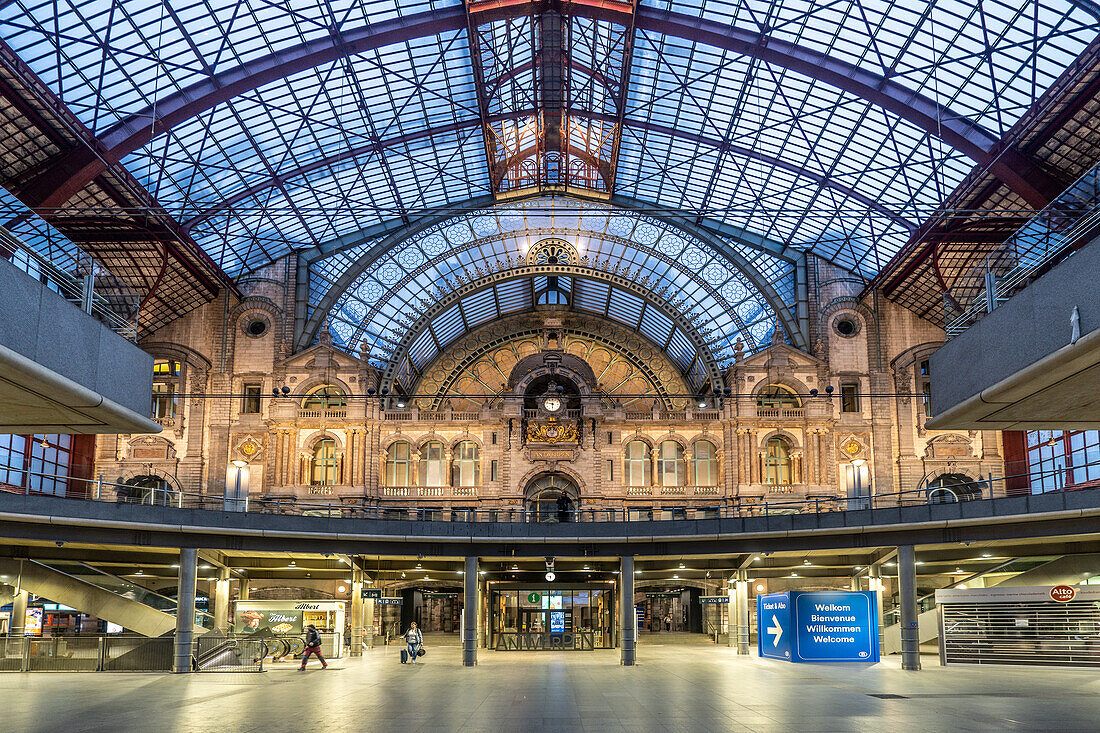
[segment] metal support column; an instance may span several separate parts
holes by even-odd
[[[362,597],[363,579],[363,573],[359,568],[353,568],[352,575],[350,609],[350,637],[348,641],[350,650],[349,655],[355,657],[362,655],[363,628],[363,617],[364,601]]]
[[[898,569],[900,625],[903,670],[920,670],[919,639],[917,612],[915,551],[912,545],[898,546],[897,565]]]
[[[214,596],[214,628],[221,632],[228,632],[228,613],[230,597],[230,570],[221,566],[218,570]]]
[[[375,599],[365,599],[363,609],[363,635],[362,644],[369,648],[374,648],[374,623]]]
[[[17,654],[22,654],[23,648],[26,644],[25,631],[25,620],[29,596],[29,592],[21,587],[16,587],[13,598],[12,611],[9,623],[8,655],[13,656]]]
[[[621,636],[621,664],[625,666],[634,666],[636,662],[637,624],[634,602],[634,558],[630,556],[621,556],[620,579]]]
[[[176,627],[174,649],[174,660],[173,671],[177,673],[187,673],[191,671],[193,631],[194,630],[197,563],[197,550],[190,548],[180,549],[179,564]]]
[[[750,655],[749,594],[748,570],[737,570],[736,594],[737,608],[737,654],[742,655]]]
[[[478,558],[475,556],[465,557],[463,611],[463,666],[470,667],[476,666],[478,627],[478,609],[479,605],[478,586]]]

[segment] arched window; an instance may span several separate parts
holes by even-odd
[[[627,486],[635,486],[640,487],[650,485],[651,475],[651,462],[649,446],[642,441],[632,441],[625,446],[624,453],[624,479]]]
[[[302,409],[325,410],[345,408],[347,403],[345,393],[341,388],[330,385],[323,385],[312,388],[302,400]]]
[[[404,441],[398,441],[390,446],[387,454],[385,478],[385,486],[402,487],[411,485],[411,451],[409,443]]]
[[[757,396],[757,406],[766,409],[788,409],[801,407],[801,402],[797,394],[786,386],[775,384],[770,384],[761,389]]]
[[[684,484],[684,473],[683,450],[678,442],[671,440],[666,440],[660,444],[658,460],[659,479],[662,486],[680,486]]]
[[[782,438],[772,438],[767,441],[765,458],[766,472],[766,483],[773,485],[788,485],[792,483],[791,461],[789,447],[787,441]]]
[[[446,477],[444,473],[444,462],[443,457],[444,447],[441,442],[432,441],[425,444],[421,450],[421,457],[419,463],[419,485],[427,487],[438,487],[446,485]]]
[[[452,486],[461,487],[474,487],[480,484],[480,464],[477,444],[472,441],[462,441],[455,447],[452,469]]]
[[[335,440],[327,438],[320,440],[315,444],[311,461],[310,480],[311,485],[320,486],[332,486],[336,484],[337,467],[336,448]]]
[[[699,440],[693,445],[694,475],[694,482],[696,486],[717,486],[719,480],[718,473],[717,450],[714,444],[705,440]]]

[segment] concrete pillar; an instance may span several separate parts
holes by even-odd
[[[240,575],[238,579],[239,585],[239,589],[238,600],[248,600],[250,596],[250,581],[248,577],[244,575]]]
[[[230,572],[228,568],[218,568],[214,596],[214,628],[220,631],[228,631],[228,613],[230,597]]]
[[[634,558],[630,556],[621,556],[620,579],[621,657],[621,664],[625,666],[635,666],[636,660],[637,624],[634,603]]]
[[[881,564],[872,564],[868,569],[868,582],[869,590],[875,593],[875,601],[877,612],[879,632],[879,639],[880,655],[884,646],[884,625],[883,590],[884,586],[881,577]]]
[[[173,671],[177,673],[189,673],[191,669],[192,647],[195,613],[195,603],[197,572],[197,550],[190,548],[184,548],[180,550],[179,563],[175,647]]]
[[[363,616],[363,637],[360,646],[364,645],[368,648],[374,648],[374,613],[376,603],[374,599],[364,599]]]
[[[749,583],[747,570],[738,570],[738,580],[736,585],[737,619],[737,653],[741,655],[748,655],[750,651],[749,644],[750,636],[749,617]]]
[[[919,643],[917,612],[915,551],[913,545],[903,545],[898,547],[898,563],[900,628],[902,651],[902,670],[920,670]]]
[[[363,613],[364,601],[362,597],[363,581],[363,572],[357,568],[352,570],[350,609],[350,637],[348,641],[350,650],[350,656],[354,657],[361,656],[362,652],[363,624]]]
[[[9,636],[16,639],[22,639],[25,631],[25,619],[29,598],[29,592],[22,588],[16,587],[13,599],[13,605],[12,612],[9,624]]]
[[[738,616],[736,579],[736,575],[729,577],[727,592],[728,598],[728,602],[726,606],[727,622],[727,635],[728,647],[732,648],[736,646],[737,636]]]
[[[478,593],[478,558],[474,556],[465,557],[462,638],[463,648],[463,666],[471,667],[476,665],[477,657],[478,619],[479,598]]]

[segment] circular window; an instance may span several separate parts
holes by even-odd
[[[860,327],[859,321],[853,315],[842,315],[833,321],[834,330],[841,336],[847,338],[851,338],[858,334]]]
[[[268,331],[270,327],[270,323],[267,318],[260,316],[252,316],[245,319],[242,324],[242,329],[246,335],[255,338],[263,337]]]

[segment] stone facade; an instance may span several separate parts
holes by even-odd
[[[282,260],[242,283],[247,296],[239,301],[218,300],[162,329],[141,345],[156,358],[174,363],[163,377],[175,394],[174,414],[159,418],[165,432],[156,436],[100,436],[97,448],[97,473],[112,482],[158,477],[171,487],[217,499],[244,486],[250,499],[378,507],[400,516],[462,517],[465,509],[496,510],[502,517],[534,506],[538,497],[560,498],[560,506],[596,519],[603,508],[632,509],[635,517],[708,516],[716,507],[773,508],[785,501],[813,499],[836,508],[849,496],[919,491],[945,474],[974,482],[1003,474],[1000,434],[925,430],[923,363],[942,341],[941,330],[875,295],[856,300],[861,283],[821,262],[812,263],[811,354],[780,342],[754,354],[739,354],[724,376],[728,395],[691,395],[681,374],[664,350],[619,324],[552,305],[476,328],[453,343],[421,373],[414,396],[385,395],[377,367],[333,347],[326,331],[311,348],[290,354],[295,314],[293,267]],[[549,396],[561,403],[557,411],[547,410]]]

